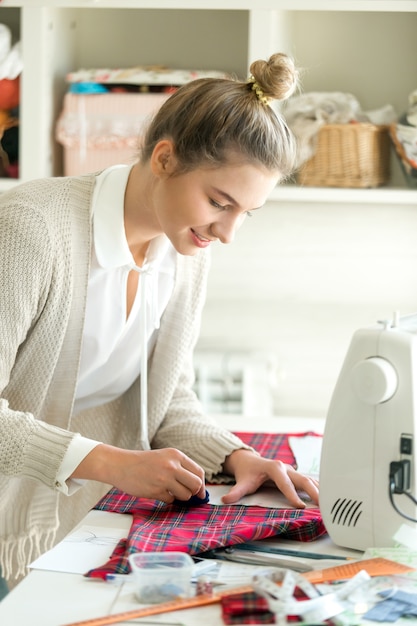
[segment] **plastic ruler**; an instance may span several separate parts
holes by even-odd
[[[242,586],[211,595],[203,595],[170,601],[140,608],[111,615],[93,618],[64,625],[65,626],[104,626],[117,623],[124,622],[135,619],[189,608],[196,608],[202,606],[219,603],[221,598],[238,593],[253,591],[253,586]]]
[[[302,574],[307,580],[313,584],[317,584],[337,580],[343,580],[353,578],[359,571],[364,570],[371,576],[383,576],[399,574],[415,571],[415,569],[406,565],[383,558],[379,557],[369,559],[350,562],[349,563],[316,571],[305,572]]]

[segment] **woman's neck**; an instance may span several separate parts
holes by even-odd
[[[148,166],[137,163],[132,167],[127,183],[124,200],[124,220],[125,232],[128,245],[136,264],[140,267],[143,263],[150,241],[160,235],[162,232],[154,215],[151,199],[152,174]]]

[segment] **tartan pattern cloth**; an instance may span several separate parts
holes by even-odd
[[[275,624],[275,616],[269,609],[266,599],[253,591],[225,596],[221,598],[221,606],[223,622],[226,624]]]
[[[107,563],[102,566],[89,571],[86,575],[90,577],[105,578],[107,574],[118,573],[128,573],[130,569],[128,561],[129,555],[135,552],[150,551],[180,551],[195,555],[215,548],[219,548],[278,535],[285,535],[285,539],[295,539],[301,541],[309,541],[324,535],[326,532],[319,509],[278,509],[255,506],[235,505],[217,505],[205,504],[194,507],[176,503],[168,504],[155,500],[133,497],[116,489],[111,489],[97,504],[94,509],[131,514],[133,519],[128,537],[119,542]],[[284,462],[294,465],[295,460],[288,442],[288,437],[301,435],[281,435],[257,433],[235,433],[243,441],[268,458],[278,458]]]
[[[267,600],[262,596],[254,591],[249,591],[225,596],[220,599],[223,622],[226,624],[275,624],[276,622],[274,613],[270,611]],[[299,616],[290,615],[286,617],[288,623],[299,623],[303,621]],[[322,623],[330,626],[334,623],[330,620],[326,620]],[[304,594],[297,593],[296,589],[295,598],[297,595],[305,599]]]

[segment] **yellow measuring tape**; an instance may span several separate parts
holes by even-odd
[[[111,615],[93,618],[64,625],[65,626],[104,626],[158,614],[219,603],[223,597],[240,593],[254,591],[252,586],[243,586],[211,595],[202,595],[181,599],[175,600],[118,613]]]

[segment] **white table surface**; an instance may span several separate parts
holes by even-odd
[[[71,623],[136,609],[139,607],[134,595],[134,587],[132,583],[125,583],[122,587],[86,578],[80,574],[72,574],[37,569],[33,571],[0,602],[0,626],[64,626]],[[253,421],[248,418],[225,416],[218,416],[219,420],[232,430],[249,431],[302,432],[306,431],[323,432],[323,420],[295,418],[276,418]],[[159,624],[185,626],[218,626],[223,624],[220,605],[216,604],[209,606],[172,612],[136,620],[128,623]],[[116,528],[121,538],[127,536],[132,516],[92,510],[80,525],[93,526],[99,532],[101,528]],[[342,549],[334,545],[329,538],[325,537],[313,542],[302,544],[303,551],[352,555],[360,555],[360,553]],[[300,549],[300,542],[280,541],[280,545],[288,544]],[[240,564],[234,564],[238,569]],[[364,621],[363,624],[372,624]]]

